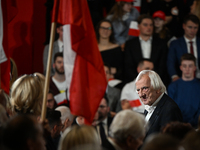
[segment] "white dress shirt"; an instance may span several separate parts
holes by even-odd
[[[152,37],[150,37],[147,41],[143,40],[139,35],[139,39],[142,51],[143,58],[145,58],[150,59],[151,55],[151,51]]]
[[[199,78],[200,78],[200,72],[198,64],[198,54],[197,50],[196,37],[191,40],[187,39],[184,35],[185,42],[186,40],[187,48],[188,53],[192,53],[190,51],[190,43],[188,42],[192,41],[193,43],[193,47],[194,55],[196,59],[196,66],[197,68],[196,73],[196,77]]]
[[[63,42],[58,39],[58,42],[59,52],[63,52],[63,48],[64,46]]]
[[[145,105],[145,109],[149,112],[148,113],[145,118],[146,121],[148,122],[154,111],[155,110],[158,103],[164,94],[163,92],[158,98],[151,106],[147,105]]]

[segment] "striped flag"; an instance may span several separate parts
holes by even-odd
[[[103,62],[98,48],[95,34],[91,19],[90,13],[88,7],[87,0],[55,0],[54,3],[53,13],[53,17],[52,22],[56,22],[62,24],[64,32],[63,34],[64,50],[64,62],[66,78],[68,84],[69,90],[70,110],[75,115],[84,117],[87,122],[91,124],[95,114],[98,108],[99,104],[105,93],[106,87],[107,86],[105,74],[103,67]]]

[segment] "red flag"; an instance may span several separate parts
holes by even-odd
[[[63,24],[64,31],[63,35],[64,43],[64,59],[66,79],[68,80],[69,87],[69,91],[70,107],[72,114],[84,117],[88,123],[91,123],[98,108],[99,104],[105,93],[106,87],[107,86],[105,74],[103,67],[103,62],[98,48],[95,34],[91,19],[90,13],[88,7],[87,0],[55,0],[54,2],[53,17],[52,21],[58,23]]]
[[[2,59],[3,54],[5,54],[4,57],[4,59],[0,60],[0,71],[1,75],[0,76],[1,84],[1,88],[8,94],[9,94],[10,74],[10,61],[9,56],[8,45],[7,40],[8,42],[7,29],[8,24],[7,17],[7,8],[6,1],[0,1],[1,2],[0,5],[1,5],[0,10],[1,8],[0,16],[1,20],[0,22],[0,26],[1,30],[0,35],[1,42],[0,43],[0,54]]]

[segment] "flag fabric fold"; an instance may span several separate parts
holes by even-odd
[[[7,94],[9,94],[10,84],[10,63],[8,47],[8,43],[7,28],[8,24],[7,15],[7,1],[2,1],[0,0],[0,78],[1,84],[0,88],[4,90]]]
[[[99,104],[105,93],[106,87],[107,86],[105,74],[103,66],[103,62],[98,48],[95,34],[91,19],[90,13],[88,7],[87,0],[55,0],[54,5],[52,18],[52,22],[56,22],[62,24],[64,32],[63,34],[64,50],[64,61],[66,78],[68,82],[69,90],[70,110],[75,115],[84,117],[88,123],[91,123],[98,108]]]

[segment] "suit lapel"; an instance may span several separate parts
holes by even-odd
[[[134,58],[138,59],[137,60],[138,63],[143,57],[141,46],[140,42],[139,37],[137,37],[136,42],[136,44],[132,46],[135,47],[133,49],[135,52],[135,56],[138,56]]]
[[[151,51],[150,59],[152,60],[156,60],[155,56],[156,58],[158,54],[157,49],[157,44],[159,43],[156,43],[155,37],[152,37]]]
[[[185,41],[184,37],[182,37],[180,38],[180,42],[181,50],[184,52],[182,54],[188,53],[186,41]]]
[[[164,94],[158,103],[155,110],[154,111],[152,115],[149,120],[149,127],[151,128],[158,118],[160,114],[161,109],[162,111],[162,106],[164,105],[166,97],[166,95]]]

